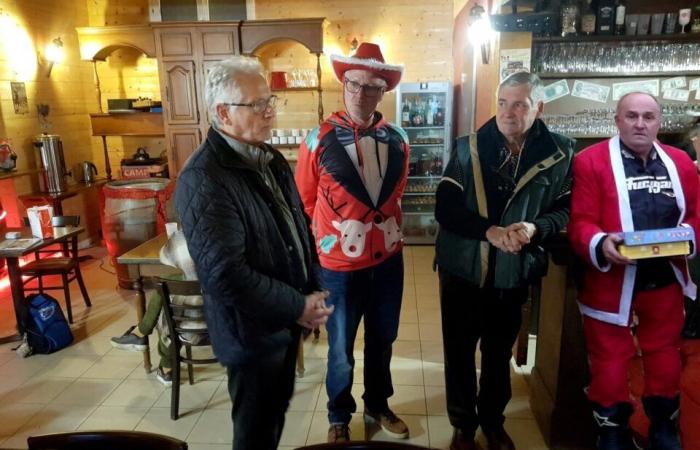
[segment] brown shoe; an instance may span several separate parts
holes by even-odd
[[[328,443],[339,443],[348,442],[350,439],[350,435],[349,428],[348,424],[344,424],[331,424],[328,431],[328,437],[327,439]]]
[[[366,423],[376,423],[381,427],[383,431],[391,437],[398,439],[405,439],[409,437],[409,431],[407,426],[404,421],[397,417],[391,410],[387,409],[385,412],[379,413],[374,413],[367,410],[364,411],[364,419]]]
[[[512,440],[503,427],[491,430],[484,430],[482,427],[482,431],[487,440],[488,444],[488,450],[515,450],[514,444]]]
[[[465,434],[459,429],[455,428],[454,431],[451,443],[450,442],[449,450],[477,450],[477,448],[473,435],[470,437]]]

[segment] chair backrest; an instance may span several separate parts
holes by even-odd
[[[177,347],[172,349],[179,355],[179,346],[183,343],[194,346],[210,345],[209,334],[204,322],[203,303],[201,296],[201,287],[198,281],[183,281],[159,279],[157,283],[163,300],[163,309],[170,336],[178,336],[178,339],[173,339]],[[199,360],[190,360],[194,363],[214,363],[216,359],[201,359]],[[188,302],[184,297],[199,297],[196,301]],[[179,302],[169,301],[173,296],[178,297]]]
[[[27,442],[29,450],[122,450],[126,449],[133,450],[187,450],[188,446],[186,442],[167,436],[152,433],[131,431],[86,431],[84,432],[73,432],[52,434],[29,437]]]
[[[352,442],[338,443],[322,443],[299,447],[295,450],[336,450],[340,449],[345,450],[430,450],[430,448],[409,444],[397,442],[371,441],[350,441]]]
[[[53,227],[76,226],[80,225],[80,216],[76,215],[69,216],[52,216],[51,223]]]

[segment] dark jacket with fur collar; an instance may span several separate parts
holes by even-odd
[[[305,295],[318,288],[315,276],[305,277],[303,266],[311,275],[317,259],[308,225],[289,165],[278,151],[269,146],[264,149],[274,155],[269,166],[289,206],[301,241],[303,254],[297,252],[288,224],[276,208],[272,192],[265,183],[261,174],[250,167],[225,141],[217,131],[210,129],[206,140],[191,157],[178,177],[175,199],[178,215],[203,289],[205,314],[215,354],[223,366],[246,364],[260,355],[274,351],[298,338],[301,329],[295,322],[303,313]]]

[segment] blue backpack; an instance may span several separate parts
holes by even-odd
[[[28,315],[25,322],[27,335],[27,342],[33,354],[49,354],[66,347],[72,343],[74,338],[60,306],[57,300],[46,294],[35,294],[27,297]]]

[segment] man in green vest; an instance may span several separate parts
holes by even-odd
[[[504,428],[504,410],[511,397],[510,368],[511,351],[521,324],[521,308],[528,296],[528,286],[546,273],[547,256],[541,245],[564,227],[569,219],[569,202],[574,141],[549,131],[539,117],[543,109],[544,88],[541,80],[534,74],[518,72],[505,79],[498,88],[497,114],[474,134],[457,138],[451,159],[437,190],[436,217],[441,226],[436,245],[436,261],[439,271],[444,346],[447,406],[450,421],[455,429],[451,445],[452,450],[475,449],[475,433],[479,425],[488,442],[488,450],[508,450],[516,448]],[[481,355],[480,388],[477,395],[475,351],[479,339]]]

